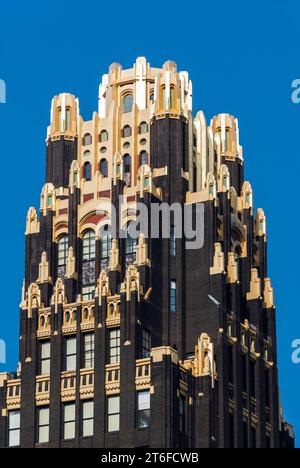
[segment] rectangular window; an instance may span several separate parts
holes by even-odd
[[[143,392],[138,392],[138,415],[137,413],[138,420],[137,422],[138,428],[146,428],[150,426],[150,391],[141,391]]]
[[[251,397],[256,398],[256,393],[255,376],[255,361],[251,360],[250,363],[250,387]]]
[[[234,415],[230,413],[229,416],[229,448],[235,448],[235,443],[234,430],[235,432],[234,425]]]
[[[244,421],[243,424],[243,448],[248,448],[248,422]]]
[[[193,164],[193,191],[196,192],[197,192],[197,165],[195,161]]]
[[[40,345],[41,358],[40,369],[40,375],[50,375],[50,341],[42,341]]]
[[[20,411],[11,411],[10,413],[9,411],[8,424],[9,425],[8,432],[9,430],[8,439],[8,443],[9,447],[15,447],[20,446]]]
[[[186,433],[185,432],[185,428],[186,410],[186,398],[182,395],[180,395],[179,400],[179,429],[182,434]]]
[[[177,285],[175,280],[171,280],[170,289],[170,310],[172,313],[176,313],[177,306],[176,293],[177,289]]]
[[[94,430],[94,402],[92,401],[87,401],[82,403],[82,436],[85,437],[93,436]]]
[[[110,330],[110,342],[109,347],[110,353],[109,360],[110,364],[116,364],[120,362],[120,329],[114,329]]]
[[[95,286],[86,286],[82,288],[82,298],[83,302],[89,301],[94,299],[95,295]]]
[[[256,448],[256,429],[255,427],[251,427],[251,448]]]
[[[108,419],[107,428],[108,432],[116,432],[120,430],[120,399],[119,395],[114,397],[109,397],[108,400],[108,406],[107,411]]]
[[[65,440],[72,439],[76,438],[75,437],[75,404],[68,404],[64,405],[64,431],[63,436]]]
[[[144,329],[143,331],[143,335],[142,352],[142,357],[143,359],[148,358],[150,357],[151,347],[151,335],[149,331]]]
[[[67,337],[66,340],[66,363],[65,370],[68,371],[72,371],[76,370],[76,337]]]
[[[48,443],[49,441],[49,407],[46,407],[42,408],[38,408],[38,430],[37,439],[38,443]]]
[[[84,335],[84,368],[94,368],[94,333],[89,333]]]
[[[265,370],[265,405],[266,407],[270,407],[270,374],[268,370]]]
[[[231,345],[228,345],[228,375],[229,383],[233,384],[234,377],[233,362],[233,349]]]
[[[176,230],[175,226],[171,226],[170,237],[170,255],[172,256],[176,256]]]
[[[245,355],[243,355],[242,358],[242,388],[243,392],[247,393],[248,392],[247,375],[247,360]]]

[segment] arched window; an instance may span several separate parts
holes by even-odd
[[[62,277],[65,275],[68,255],[68,244],[69,240],[67,235],[63,235],[59,238],[58,243],[58,263],[57,261],[58,269],[58,277]]]
[[[84,146],[91,145],[92,143],[92,136],[90,134],[86,134],[83,139],[83,144]]]
[[[196,161],[193,161],[193,192],[197,192],[197,166]]]
[[[50,207],[52,206],[53,200],[53,195],[51,194],[49,194],[47,198],[47,206]]]
[[[82,321],[87,321],[89,317],[89,310],[90,309],[87,308],[83,309],[82,314]]]
[[[123,160],[124,180],[128,186],[130,184],[131,168],[131,158],[129,154],[125,154],[127,155],[124,155]]]
[[[154,103],[154,92],[151,92],[150,97],[150,102],[153,103]]]
[[[122,136],[123,138],[127,138],[131,137],[131,127],[128,125],[124,126],[124,127],[122,131]]]
[[[89,158],[91,154],[89,150],[86,150],[83,155],[85,159]]]
[[[101,266],[101,270],[105,270],[108,268],[109,264],[109,259],[112,245],[112,241],[111,230],[109,226],[105,226],[101,231],[101,239],[100,254]]]
[[[133,103],[133,95],[129,94],[125,96],[124,95],[123,102],[123,113],[128,113],[132,111]]]
[[[175,105],[175,88],[172,86],[170,89],[170,109],[173,109]]]
[[[88,162],[86,162],[83,167],[83,177],[86,181],[90,181],[92,177],[91,176],[91,164]]]
[[[95,284],[96,280],[95,273],[95,265],[96,247],[95,232],[92,230],[87,230],[84,234],[82,240],[82,297],[83,301],[91,300],[94,299],[95,291]]]
[[[165,110],[167,107],[166,91],[166,87],[164,86],[163,85],[162,92],[162,105]]]
[[[146,151],[142,151],[140,154],[139,158],[140,160],[140,166],[147,164],[148,164],[148,156]]]
[[[144,179],[144,187],[145,189],[149,188],[150,184],[150,179],[147,175]]]
[[[143,134],[147,133],[148,131],[148,124],[146,122],[142,122],[140,125],[140,133]]]
[[[142,151],[140,154],[140,165],[144,165],[148,164],[148,153],[146,151]]]
[[[83,261],[90,261],[95,260],[96,245],[95,240],[95,235],[94,231],[90,229],[85,232],[82,239],[83,249]]]
[[[108,175],[108,164],[106,159],[102,159],[100,162],[100,172],[103,177],[107,177]]]
[[[124,155],[124,173],[130,173],[131,167],[131,158],[129,154],[125,154],[127,155]]]
[[[108,141],[108,132],[106,130],[102,130],[100,134],[100,141],[101,143],[104,142]]]
[[[226,151],[230,151],[230,132],[229,128],[226,128],[226,142],[225,140],[226,147]]]
[[[71,110],[68,106],[66,109],[66,116],[65,127],[66,131],[70,131],[71,127]]]
[[[58,107],[56,110],[56,122],[55,120],[56,131],[62,131],[62,121],[61,117],[62,115],[62,111],[61,107]]]
[[[76,170],[76,172],[74,172],[73,179],[74,184],[78,183],[79,179],[79,174]]]

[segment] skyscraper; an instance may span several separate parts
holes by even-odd
[[[29,208],[26,223],[26,265],[20,312],[20,362],[16,374],[0,374],[0,446],[193,448],[212,447],[293,447],[293,430],[284,420],[279,402],[275,310],[272,285],[267,273],[266,219],[262,208],[254,212],[252,187],[244,178],[244,162],[237,119],[227,114],[217,115],[208,126],[202,112],[192,116],[192,85],[186,72],[178,72],[174,62],[166,62],[162,69],[151,68],[145,58],[138,58],[132,69],[125,70],[118,64],[112,65],[100,84],[98,110],[88,122],[80,116],[78,99],[67,93],[53,98],[46,147],[46,182],[42,190],[39,216],[35,208]]]

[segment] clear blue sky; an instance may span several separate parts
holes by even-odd
[[[194,112],[202,108],[208,119],[220,112],[232,113],[239,118],[241,143],[244,147],[246,177],[253,185],[255,206],[264,208],[267,216],[269,271],[274,286],[277,309],[278,341],[281,396],[287,419],[300,431],[300,407],[299,403],[300,367],[291,362],[291,342],[300,336],[299,284],[300,252],[297,233],[300,227],[298,211],[300,172],[300,105],[291,103],[291,82],[300,77],[299,44],[300,4],[298,0],[193,1],[177,2],[154,0],[150,2],[130,1],[103,2],[99,1],[14,0],[0,4],[0,79],[5,79],[7,86],[7,105],[0,104],[0,155],[2,159],[2,172],[0,191],[2,211],[0,237],[1,281],[0,338],[7,341],[7,365],[0,365],[0,371],[15,369],[18,361],[18,349],[19,305],[24,268],[24,237],[26,212],[30,205],[39,207],[39,198],[45,171],[45,140],[52,96],[60,92],[70,92],[79,97],[82,116],[88,120],[97,106],[98,86],[101,76],[112,62],[119,62],[125,67],[131,67],[137,56],[146,56],[152,66],[160,66],[168,59],[176,61],[180,69],[188,70],[193,81]]]

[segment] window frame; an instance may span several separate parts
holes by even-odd
[[[86,369],[90,369],[94,368],[95,354],[95,336],[94,332],[90,332],[88,333],[84,333],[83,336],[83,368]],[[89,341],[86,339],[90,338],[90,340]],[[89,363],[92,365],[87,365]],[[90,355],[90,357],[86,356]]]
[[[85,285],[83,286],[82,287],[82,298],[83,302],[94,300],[95,296],[95,289],[96,291],[95,285]]]
[[[100,246],[100,261],[105,260],[109,258],[112,247],[112,237],[110,229],[110,226],[106,225],[101,231]]]
[[[148,165],[149,161],[148,152],[146,150],[142,150],[140,153],[140,166],[144,165]]]
[[[120,328],[112,328],[110,329],[109,330],[109,364],[120,364],[121,341],[121,333]],[[112,344],[115,340],[115,344],[113,346]],[[114,354],[113,351],[117,351]],[[112,335],[115,334],[115,336]]]
[[[63,406],[63,440],[73,440],[76,436],[76,404],[74,403],[65,403]],[[70,425],[68,424],[73,424],[74,433],[74,437],[67,437],[66,439],[66,425]],[[66,420],[66,408],[68,407],[73,407],[74,411],[74,419]]]
[[[125,245],[125,254],[128,255],[136,254],[137,250],[137,239],[134,238],[130,236],[129,232],[127,232],[127,235]]]
[[[40,375],[50,375],[51,363],[51,344],[50,340],[43,340],[41,341],[40,342],[40,370],[39,368]],[[45,357],[43,355],[43,351],[46,345],[48,345],[49,349],[49,356]],[[49,370],[49,372],[46,372],[43,370],[45,365]]]
[[[99,142],[102,143],[107,142],[109,138],[109,135],[107,130],[103,129],[100,133]],[[106,138],[103,139],[103,135],[106,135]]]
[[[131,125],[125,125],[122,130],[122,137],[125,138],[130,138],[132,134],[132,130],[130,126]]]
[[[120,395],[113,395],[115,396],[111,396],[107,397],[107,432],[110,433],[119,432],[120,430]],[[118,423],[117,425],[118,429],[114,430],[110,430],[110,420],[117,416],[118,418]],[[116,412],[110,412],[110,402],[114,400],[118,400],[117,407],[118,405],[118,411]]]
[[[83,138],[83,146],[88,146],[92,145],[92,135],[90,133],[86,133]]]
[[[99,165],[100,173],[104,178],[107,178],[108,176],[108,162],[106,158],[102,158],[100,161]],[[104,169],[103,167],[104,164]]]
[[[185,434],[186,432],[186,398],[184,395],[180,394],[179,397],[179,431],[182,433],[180,434]]]
[[[170,255],[171,257],[175,257],[176,256],[177,246],[176,230],[176,226],[175,225],[171,225],[170,232]]]
[[[148,132],[149,127],[148,126],[147,122],[143,121],[140,124],[139,129],[140,127],[140,134],[143,135],[147,134]]]
[[[16,410],[18,411],[9,411],[8,416],[8,447],[20,447],[21,424],[21,414],[20,410]],[[18,422],[15,427],[11,427],[11,417],[13,417],[14,416],[18,416]],[[12,433],[17,433],[17,439],[18,443],[14,444],[11,444],[11,434],[14,434]]]
[[[173,279],[170,282],[170,312],[172,313],[176,313],[177,311],[177,281]]]
[[[142,359],[145,359],[150,357],[151,349],[151,334],[148,329],[143,329],[142,332]]]
[[[150,390],[143,390],[137,392],[137,428],[140,429],[146,429],[150,427],[151,422],[150,417],[151,419],[151,397]],[[139,399],[144,396],[148,397],[147,398],[147,407],[143,407],[143,408],[140,407],[141,403],[146,404]],[[144,416],[148,422],[145,424],[143,424],[143,420]]]
[[[91,229],[87,229],[84,233],[82,237],[82,260],[83,262],[87,262],[94,261],[96,258],[96,237],[95,232]],[[86,248],[87,252],[85,254],[85,250]]]
[[[128,93],[123,96],[122,101],[123,114],[127,113],[131,113],[133,109],[134,101],[134,97],[132,93]],[[127,102],[128,100],[128,104]]]
[[[60,267],[66,267],[67,263],[68,254],[69,242],[69,236],[66,234],[62,234],[59,238],[57,244],[57,266]]]
[[[71,129],[71,108],[69,107],[67,107],[66,110],[65,128],[65,131],[70,131]]]
[[[95,417],[94,408],[94,400],[87,400],[82,402],[81,411],[81,436],[84,437],[92,437],[94,434],[94,415]],[[85,417],[85,407],[88,405],[92,405],[92,417]],[[86,434],[85,431],[85,422],[92,422],[92,433]]]
[[[65,371],[71,372],[75,372],[77,368],[77,340],[76,336],[70,335],[72,336],[66,336],[65,339]],[[70,352],[68,351],[68,347],[69,343],[75,343],[75,351]],[[75,360],[75,365],[76,366],[72,367],[69,365],[69,361],[73,361],[74,358]]]
[[[47,443],[49,442],[50,428],[50,410],[49,406],[44,406],[46,407],[38,407],[37,410],[37,443],[42,444]],[[43,423],[42,425],[40,416],[42,411],[44,411],[47,410],[48,414],[48,420],[47,424]],[[40,432],[41,428],[42,430],[44,428],[48,428],[48,431],[47,440],[41,441]]]

